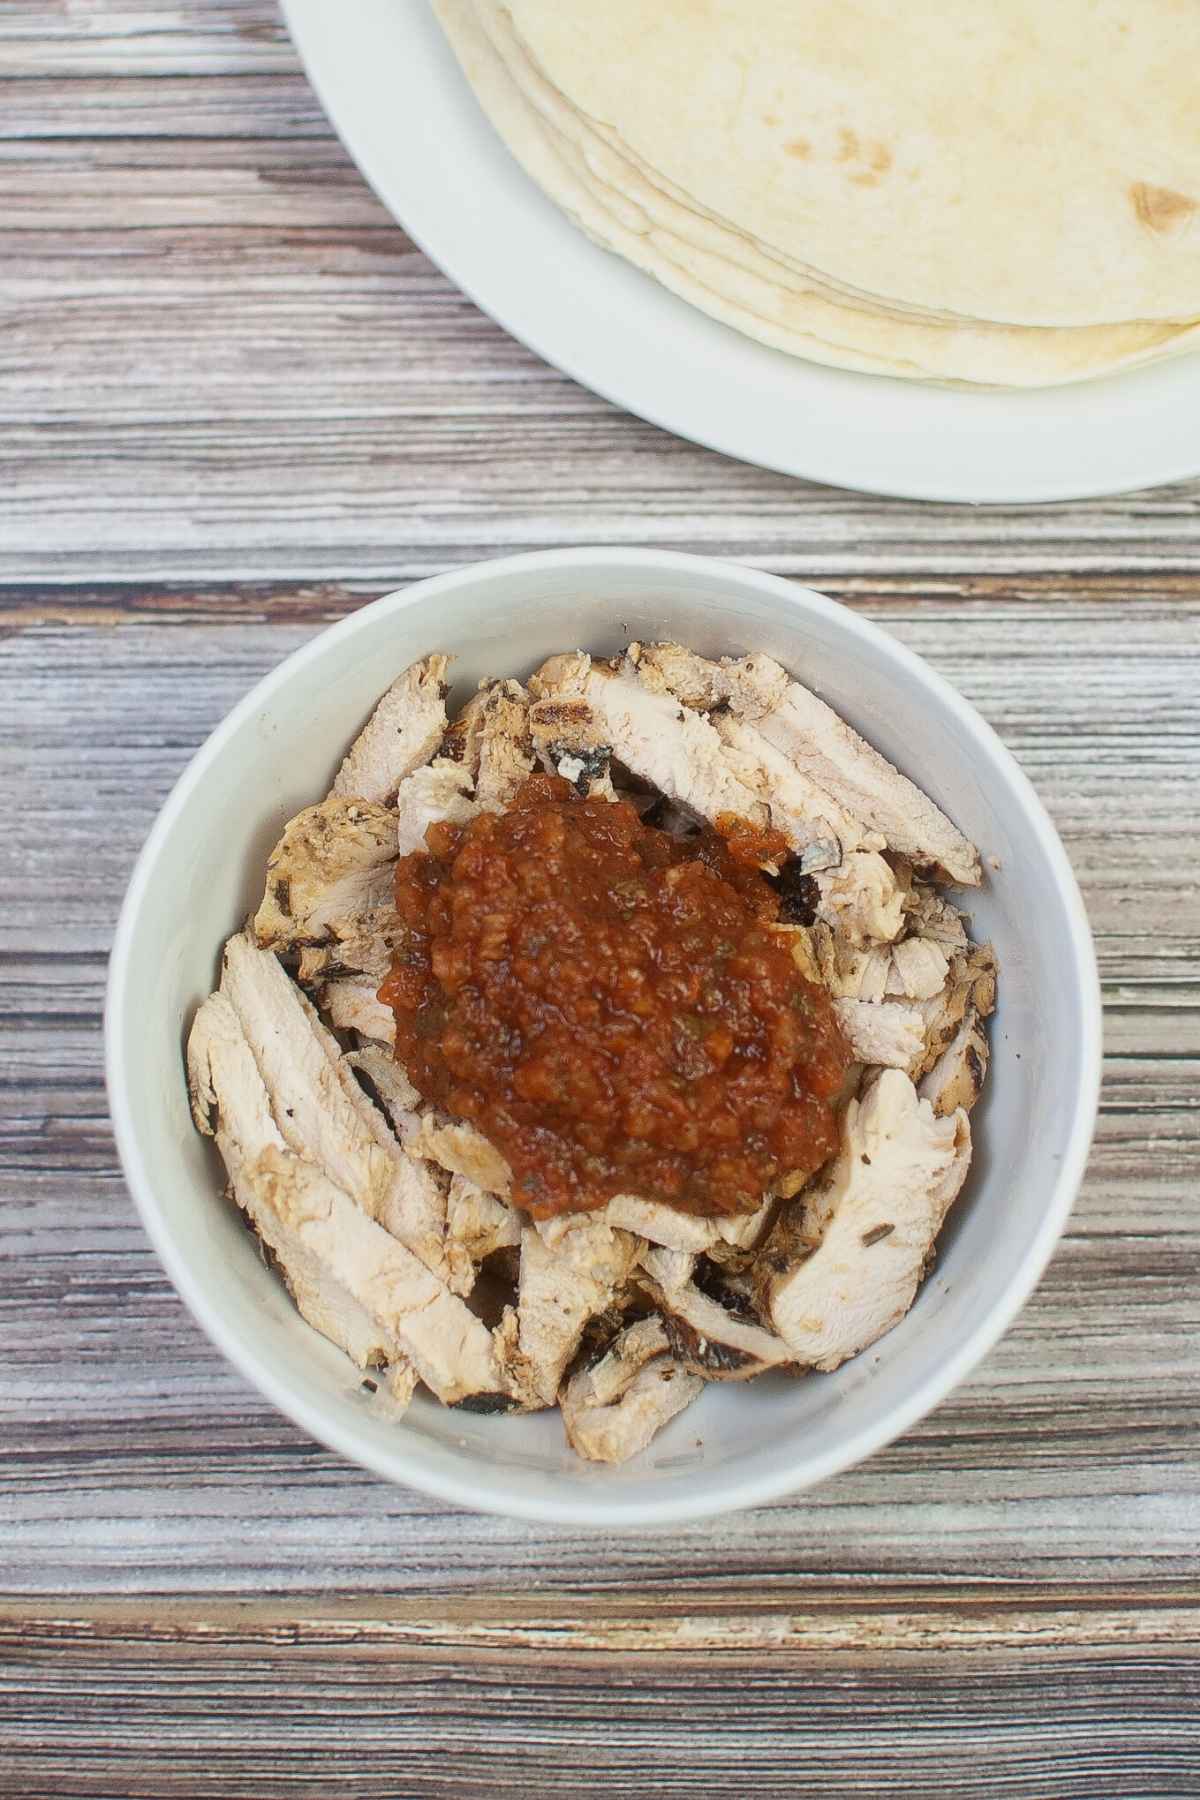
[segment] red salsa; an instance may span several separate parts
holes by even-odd
[[[642,822],[632,804],[580,797],[565,780],[539,774],[526,780],[507,812],[428,828],[428,851],[402,857],[396,870],[396,907],[405,932],[379,997],[395,1011],[397,1057],[424,1098],[474,1125],[505,1156],[514,1174],[514,1199],[538,1218],[595,1208],[617,1193],[631,1193],[703,1216],[755,1209],[769,1186],[786,1173],[815,1171],[837,1147],[833,1103],[850,1061],[827,992],[799,974],[784,935],[771,931],[780,899],[757,863],[785,856],[787,844],[737,818],[721,818],[720,828],[683,841]]]

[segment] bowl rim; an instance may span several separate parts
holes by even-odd
[[[255,683],[195,751],[165,800],[132,869],[110,952],[104,1011],[106,1085],[120,1167],[143,1225],[174,1287],[208,1338],[253,1387],[315,1440],[383,1478],[473,1511],[582,1528],[631,1529],[704,1519],[795,1494],[856,1464],[905,1433],[962,1382],[1007,1330],[1037,1285],[1064,1229],[1082,1180],[1098,1112],[1102,1059],[1101,995],[1093,938],[1077,880],[1056,828],[1018,762],[986,720],[937,670],[881,626],[791,579],[725,559],[657,549],[582,547],[527,552],[476,562],[390,591],[315,634]],[[736,1475],[682,1498],[628,1500],[584,1491],[571,1500],[507,1491],[503,1475],[481,1466],[473,1477],[426,1466],[408,1448],[391,1453],[361,1442],[353,1426],[277,1372],[225,1323],[176,1247],[141,1153],[123,1062],[128,1033],[126,990],[141,918],[164,845],[223,746],[282,689],[342,639],[354,636],[384,614],[398,613],[464,586],[481,586],[521,573],[558,569],[580,574],[621,567],[646,576],[714,574],[836,623],[852,636],[882,647],[900,676],[914,674],[979,744],[1026,813],[1062,904],[1081,1019],[1079,1074],[1065,1147],[1042,1219],[1009,1280],[956,1349],[922,1378],[895,1411],[805,1464],[739,1479]]]

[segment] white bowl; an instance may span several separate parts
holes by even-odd
[[[855,1463],[908,1428],[963,1379],[998,1338],[1033,1289],[1062,1230],[1083,1172],[1097,1103],[1101,1036],[1095,955],[1081,898],[1059,837],[1015,761],[973,709],[916,655],[840,605],[765,573],[683,554],[598,549],[522,555],[424,581],[363,608],[292,655],[235,708],[193,759],[164,806],[134,870],[113,946],[106,1015],[108,1084],[117,1142],[129,1187],[171,1280],[213,1341],[270,1400],[314,1437],[380,1474],[466,1506],[547,1521],[618,1528],[689,1519],[768,1501]],[[223,1192],[218,1160],[190,1126],[181,1049],[194,1008],[215,982],[220,945],[259,899],[266,857],[286,818],[324,793],[344,748],[392,677],[432,649],[451,651],[459,701],[487,674],[525,674],[551,652],[575,646],[612,654],[630,637],[677,639],[706,654],[767,650],[817,690],[933,797],[980,846],[990,873],[983,893],[967,897],[975,934],[996,944],[1001,974],[989,1081],[975,1119],[977,1151],[968,1186],[940,1240],[938,1261],[909,1316],[891,1335],[834,1374],[713,1386],[631,1465],[616,1469],[582,1463],[566,1447],[558,1417],[478,1418],[417,1398],[404,1420],[387,1419],[347,1360],[301,1321]]]

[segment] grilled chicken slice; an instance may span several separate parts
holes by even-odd
[[[919,1091],[932,1105],[935,1115],[945,1117],[960,1109],[969,1112],[979,1097],[987,1072],[989,1057],[988,1040],[978,1013],[974,1007],[969,1007],[955,1035],[919,1083]]]
[[[812,875],[819,895],[815,909],[817,918],[829,925],[843,945],[855,949],[895,941],[904,926],[904,896],[892,868],[880,853],[858,849],[847,854],[837,867]]]
[[[321,1167],[286,1143],[276,1112],[276,1106],[244,1022],[226,993],[218,992],[201,1006],[189,1037],[188,1062],[193,1109],[199,1128],[216,1138],[237,1199],[276,1261],[302,1315],[362,1367],[398,1364],[398,1391],[404,1393],[407,1363],[447,1405],[469,1403],[481,1396],[507,1406],[515,1403],[495,1360],[489,1332],[428,1268],[384,1229]]]
[[[971,946],[967,951],[953,956],[943,989],[931,999],[914,1003],[921,1013],[925,1023],[924,1043],[920,1054],[908,1070],[915,1082],[931,1069],[954,1039],[967,1013],[973,1010],[980,1019],[988,1017],[994,1009],[996,996],[996,959],[990,944]]]
[[[919,1007],[892,1002],[872,1002],[850,999],[836,999],[833,1004],[843,1035],[855,1062],[902,1070],[909,1070],[922,1056],[925,1044],[926,1022]]]
[[[465,822],[476,813],[470,773],[453,760],[437,759],[405,775],[389,808],[333,796],[290,823],[269,864],[267,899],[255,921],[256,936],[262,945],[287,951],[300,945],[299,980],[311,988],[323,979],[361,976],[376,989],[387,975],[402,932],[393,907],[396,858],[425,848],[425,832],[434,821]],[[266,907],[278,892],[295,895],[298,875],[310,877],[301,894],[311,897],[311,914],[284,936]],[[326,852],[320,863],[305,854],[314,841]],[[372,852],[375,858],[369,870],[360,866]]]
[[[788,1345],[774,1332],[764,1326],[754,1302],[742,1281],[728,1278],[712,1264],[703,1265],[703,1288],[694,1277],[669,1287],[654,1279],[661,1262],[644,1256],[647,1289],[662,1320],[673,1355],[689,1372],[717,1380],[747,1380],[767,1369],[794,1361]]]
[[[625,1230],[667,1248],[696,1253],[727,1245],[739,1249],[750,1248],[764,1232],[773,1203],[769,1198],[752,1214],[718,1218],[703,1218],[678,1212],[673,1208],[632,1195],[619,1195],[591,1213],[560,1216],[538,1223],[543,1242],[552,1247],[583,1220]],[[426,1111],[415,1135],[404,1139],[411,1152],[429,1159],[451,1173],[464,1176],[493,1195],[507,1200],[511,1187],[511,1171],[500,1153],[469,1123],[446,1121]]]
[[[950,879],[972,887],[981,883],[978,851],[938,808],[831,709],[769,657],[758,654],[711,663],[676,645],[636,646],[642,679],[658,678],[687,704],[706,710],[725,704],[738,717],[748,721],[800,771],[852,816],[883,837],[886,845],[922,864],[942,868]]]
[[[364,1076],[387,1113],[408,1154],[433,1163],[450,1176],[446,1204],[445,1250],[451,1285],[456,1292],[471,1292],[480,1262],[500,1248],[518,1247],[521,1239],[522,1215],[507,1201],[508,1167],[471,1126],[451,1124],[424,1103],[403,1069],[385,1049],[367,1048],[348,1054],[347,1060]],[[463,1169],[492,1177],[503,1176],[503,1192],[483,1186]]]
[[[340,978],[327,982],[317,990],[317,1001],[321,1011],[335,1030],[354,1031],[363,1039],[389,1048],[394,1044],[395,1022],[391,1009],[378,1000],[375,984],[367,980]]]
[[[844,1120],[842,1149],[826,1181],[807,1191],[771,1233],[756,1270],[760,1303],[798,1364],[831,1371],[892,1329],[910,1309],[947,1211],[965,1179],[971,1152],[970,1128],[964,1111],[940,1119],[900,1070],[884,1070],[862,1100],[850,1101]]]
[[[402,780],[434,756],[447,729],[445,675],[448,658],[437,653],[412,664],[388,689],[343,761],[334,782],[331,794],[388,804],[393,801]]]
[[[785,833],[796,852],[801,853],[804,872],[837,865],[843,855],[858,848],[882,850],[886,842],[880,834],[869,830],[762,735],[751,722],[726,709],[721,667],[675,645],[633,645],[627,649],[624,666],[652,691],[668,695],[700,713],[716,708],[712,721],[738,775],[768,808],[772,827]]]
[[[346,1288],[320,1258],[309,1235],[288,1224],[271,1201],[276,1189],[268,1190],[267,1177],[278,1183],[292,1173],[301,1185],[312,1167],[288,1151],[275,1123],[266,1089],[237,1016],[225,996],[217,992],[201,1004],[189,1035],[187,1055],[190,1100],[195,1123],[204,1136],[214,1137],[228,1173],[233,1194],[268,1250],[302,1316],[362,1368],[385,1366],[399,1350],[359,1296]]]
[[[393,896],[396,831],[395,813],[382,805],[333,795],[318,805],[307,808],[290,820],[268,861],[265,894],[253,921],[254,936],[262,948],[302,957],[304,979],[315,980],[319,975],[368,974],[378,986],[389,966],[395,934]]]
[[[662,1321],[648,1317],[626,1327],[600,1356],[575,1372],[563,1389],[560,1403],[568,1440],[577,1453],[591,1460],[613,1463],[624,1462],[644,1449],[660,1429],[701,1393],[704,1382],[685,1371],[671,1356]]]
[[[807,775],[868,826],[881,833],[890,848],[912,858],[918,864],[943,869],[950,880],[975,887],[982,881],[978,851],[927,796],[889,763],[826,704],[767,657],[755,655],[726,666],[730,704]]]
[[[731,713],[720,713],[712,721],[745,784],[754,790],[768,807],[772,827],[783,832],[800,857],[802,874],[834,867],[853,850],[882,850],[885,842],[880,834],[871,832],[793,764],[752,725]]]
[[[379,1110],[366,1095],[333,1036],[272,953],[260,950],[246,933],[230,938],[223,957],[221,988],[239,1018],[265,1084],[277,1125],[287,1146],[323,1170],[373,1218],[439,1275],[449,1275],[444,1255],[445,1197],[433,1172],[405,1153]]]
[[[521,684],[513,680],[497,680],[485,683],[457,720],[451,731],[463,726],[463,757],[474,770],[475,798],[479,810],[498,813],[508,808],[524,780],[535,770],[535,760],[529,722],[529,696]]]
[[[867,1002],[880,1002],[887,996],[892,980],[892,956],[894,945],[872,945],[865,948],[846,945],[827,927],[816,925],[811,936],[819,947],[821,977],[835,999],[849,999]]]
[[[397,686],[395,706],[412,701],[415,736],[398,731],[406,747],[398,752],[388,805],[342,791],[340,783],[326,800],[290,821],[269,860],[265,895],[255,919],[255,934],[262,947],[300,956],[300,979],[308,986],[324,978],[363,975],[377,988],[389,969],[397,934],[393,908],[394,864],[397,856],[424,849],[427,826],[436,821],[465,822],[479,810],[502,810],[533,766],[526,694],[516,682],[495,682],[480,691],[446,735],[455,753],[426,760],[440,741],[445,709],[436,693],[446,658],[432,658],[408,671]]]
[[[365,1045],[357,1050],[344,1053],[346,1062],[355,1070],[368,1091],[382,1107],[401,1143],[407,1147],[421,1129],[423,1121],[423,1103],[406,1073],[388,1049],[374,1045]]]
[[[716,1236],[716,1220],[679,1212],[672,1208],[632,1195],[617,1195],[596,1216],[601,1216],[610,1224],[630,1231],[654,1244],[684,1255],[693,1255],[707,1249]]]
[[[989,945],[980,945],[959,954],[952,951],[943,980],[935,992],[903,1000],[873,998],[879,991],[880,966],[864,958],[858,978],[847,972],[854,964],[836,951],[831,961],[842,973],[829,980],[840,1025],[857,1062],[905,1070],[915,1082],[927,1073],[954,1041],[968,1013],[980,1020],[992,1012],[995,1001],[995,957]],[[942,947],[931,941],[911,939],[904,942],[920,945],[926,963],[908,965],[909,986],[929,987],[943,956]],[[898,984],[895,961],[889,960],[883,978],[884,993],[892,993]],[[870,998],[846,998],[844,990],[858,984]],[[891,958],[905,946],[893,946]],[[808,933],[810,949],[815,934]]]
[[[461,1174],[451,1177],[447,1206],[447,1241],[459,1248],[476,1266],[499,1249],[520,1246],[523,1222],[522,1215],[504,1199],[485,1190]]]
[[[712,820],[728,812],[764,826],[767,822],[767,807],[738,776],[713,725],[666,694],[653,692],[628,672],[617,672],[580,652],[551,658],[529,681],[535,699],[529,716],[535,745],[557,753],[572,752],[584,759],[606,750],[632,773],[699,816]]]
[[[721,1244],[746,1249],[755,1243],[765,1229],[773,1202],[767,1199],[753,1214],[708,1218],[683,1213],[663,1204],[631,1195],[618,1195],[590,1217],[602,1217],[607,1223],[633,1232],[655,1245],[692,1254],[706,1252]]]
[[[913,936],[904,939],[892,946],[889,968],[884,989],[886,995],[918,1000],[929,999],[940,993],[944,987],[949,967],[949,957],[944,946],[932,938]]]
[[[443,1403],[479,1410],[510,1410],[516,1403],[497,1364],[488,1328],[430,1270],[368,1216],[329,1178],[310,1164],[285,1152],[267,1152],[255,1175],[275,1216],[304,1236],[318,1260],[347,1291],[361,1298],[368,1313],[379,1322],[395,1352],[388,1361],[404,1357]],[[267,1158],[278,1159],[279,1169],[266,1168]]]
[[[462,1176],[489,1192],[507,1199],[511,1185],[511,1172],[506,1161],[472,1125],[449,1120],[428,1108],[422,1115],[420,1127],[407,1146],[412,1154],[428,1159],[453,1175]]]
[[[910,890],[906,902],[908,914],[906,933],[940,945],[948,955],[969,948],[963,915],[934,887],[916,881]]]
[[[954,950],[952,944],[931,936],[908,936],[892,944],[872,943],[856,946],[840,935],[825,920],[816,920],[811,927],[782,927],[790,933],[792,954],[803,975],[826,986],[834,998],[877,1003],[885,999],[925,1000],[933,998],[943,990]]]
[[[450,1284],[456,1292],[470,1293],[481,1261],[502,1247],[519,1247],[522,1221],[518,1212],[500,1194],[488,1191],[459,1171],[450,1175],[446,1204],[445,1251]],[[447,1129],[454,1143],[454,1128],[441,1125],[388,1050],[370,1047],[346,1054],[348,1060],[383,1107],[408,1154],[421,1157],[431,1140],[443,1149]],[[476,1166],[480,1154],[491,1157],[490,1147],[479,1140],[482,1151],[477,1150],[471,1166]]]
[[[445,757],[439,757],[408,774],[397,789],[394,817],[394,850],[400,857],[426,849],[426,830],[434,822],[465,823],[478,811],[473,795],[473,783],[470,770],[462,764]]]
[[[397,792],[398,848],[401,855],[426,848],[425,830],[435,821],[463,824],[480,812],[505,810],[534,766],[528,717],[529,701],[524,689],[516,681],[493,681],[481,688],[449,728],[439,756],[406,778]]]
[[[695,1254],[675,1249],[670,1249],[652,1244],[644,1244],[638,1251],[638,1264],[660,1289],[669,1294],[691,1281],[697,1260]]]
[[[512,1384],[534,1404],[553,1406],[566,1368],[578,1346],[588,1321],[608,1307],[632,1270],[639,1249],[636,1239],[599,1221],[583,1219],[549,1249],[537,1228],[528,1224],[522,1231],[517,1305],[497,1329],[498,1352]]]
[[[759,656],[711,660],[678,644],[664,642],[648,644],[632,643],[626,653],[646,684],[671,693],[687,706],[704,713],[726,706],[751,721],[770,708],[763,701],[763,689],[767,690],[772,705],[782,703],[790,680],[779,665]]]

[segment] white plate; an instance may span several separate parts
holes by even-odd
[[[678,434],[740,459],[811,479],[897,496],[961,502],[1029,502],[1102,495],[1182,479],[1200,473],[1200,353],[1099,381],[1052,389],[1003,393],[950,389],[830,370],[766,348],[704,316],[616,257],[593,245],[530,181],[487,125],[425,0],[284,0],[283,9],[311,79],[331,119],[368,180],[411,235],[475,302],[536,353],[609,400]]]

